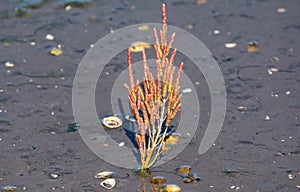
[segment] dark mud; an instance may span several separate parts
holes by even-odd
[[[177,0],[167,3],[168,23],[187,30],[201,40],[212,52],[220,66],[227,87],[227,111],[223,128],[214,146],[204,155],[197,155],[198,148],[209,119],[210,107],[210,97],[205,79],[201,73],[193,68],[192,63],[186,62],[184,72],[195,82],[201,82],[196,87],[201,107],[200,125],[196,134],[187,148],[173,160],[162,166],[153,168],[153,175],[160,175],[166,177],[169,183],[178,183],[184,191],[240,191],[269,192],[297,191],[300,184],[300,166],[299,162],[300,136],[299,72],[300,68],[299,12],[300,4],[297,0],[283,1],[259,0],[255,1],[243,0],[239,1],[229,0],[208,1],[204,4],[198,5],[196,0]],[[160,12],[161,2],[143,1],[94,1],[85,6],[73,6],[69,11],[62,5],[58,5],[60,1],[45,1],[37,7],[24,7],[26,14],[19,18],[15,11],[17,6],[16,2],[4,0],[0,8],[0,126],[0,186],[15,185],[19,191],[102,191],[93,176],[98,172],[110,170],[122,176],[130,175],[125,179],[117,178],[117,185],[113,191],[141,191],[141,180],[130,170],[114,167],[93,154],[85,144],[77,131],[68,131],[68,125],[74,122],[71,96],[73,79],[79,63],[91,44],[112,31],[129,25],[150,22],[160,22]],[[126,68],[126,55],[122,53],[112,60],[100,77],[97,92],[97,108],[100,118],[111,113],[111,108],[107,105],[113,78]],[[202,181],[190,184],[182,183],[181,178],[171,173],[181,164],[193,165],[193,170],[201,175]],[[259,50],[249,53],[246,48],[249,41],[257,41]],[[49,51],[58,45],[62,46],[63,54],[59,56],[50,55]],[[230,42],[238,43],[235,48],[229,49],[223,45]],[[48,34],[53,34],[55,38],[52,42],[44,38]],[[122,138],[116,137],[119,142],[127,138],[116,130],[116,135],[120,134]],[[277,68],[279,72],[267,73],[269,68]],[[55,179],[49,177],[50,172],[60,175]],[[278,13],[277,8],[286,8],[286,13]],[[14,67],[6,67],[5,62],[13,63]],[[289,173],[297,177],[288,179]],[[214,30],[219,30],[221,34],[214,34]]]

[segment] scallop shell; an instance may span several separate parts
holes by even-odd
[[[106,179],[115,177],[116,174],[114,172],[108,171],[102,171],[104,172],[97,173],[95,176],[96,179]]]
[[[118,117],[114,116],[110,116],[110,117],[103,118],[102,122],[105,127],[110,128],[112,129],[121,127],[122,125],[122,120]]]
[[[104,188],[109,190],[114,188],[116,184],[116,183],[115,179],[111,178],[107,178],[109,179],[106,179],[100,183],[100,186]]]
[[[177,185],[173,184],[163,184],[161,188],[160,192],[181,192],[181,188]]]

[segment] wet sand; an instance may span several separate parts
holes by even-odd
[[[210,107],[209,91],[204,76],[193,70],[192,65],[186,64],[184,70],[193,82],[199,81],[200,85],[195,85],[201,107],[200,125],[196,134],[187,148],[173,160],[162,166],[153,168],[154,174],[164,175],[170,183],[179,184],[184,191],[237,191],[270,192],[297,191],[300,184],[299,152],[300,148],[299,137],[299,73],[300,64],[299,15],[300,4],[297,0],[285,1],[262,0],[258,1],[209,1],[198,6],[197,1],[180,1],[167,2],[168,24],[173,25],[186,30],[201,40],[214,55],[223,74],[227,90],[227,111],[223,127],[214,146],[206,153],[200,156],[196,153],[209,119]],[[130,25],[151,22],[160,22],[161,17],[160,12],[161,2],[143,1],[97,1],[83,8],[73,8],[69,11],[55,8],[50,2],[23,18],[14,17],[12,4],[1,5],[0,40],[0,155],[0,186],[13,185],[18,187],[17,191],[102,191],[93,176],[98,172],[109,170],[117,172],[121,177],[129,175],[126,179],[117,178],[117,186],[111,191],[141,191],[141,180],[130,170],[112,166],[91,152],[80,136],[78,132],[67,132],[69,123],[74,122],[72,107],[72,84],[78,65],[91,44],[112,31]],[[126,67],[126,57],[119,55],[103,71],[110,75],[100,77],[102,89],[109,89],[109,82]],[[202,181],[190,184],[182,183],[181,178],[166,171],[172,171],[181,164],[193,165],[193,170],[202,176]],[[99,117],[111,113],[108,101],[104,98],[96,101]],[[246,48],[249,41],[257,41],[259,50],[255,52],[248,52]],[[63,54],[59,56],[49,54],[50,49],[62,45]],[[233,42],[238,44],[235,48],[226,48],[224,44]],[[229,175],[222,172],[228,169],[233,169],[239,172]],[[45,39],[46,34],[51,34],[56,38],[52,41]],[[49,173],[56,173],[60,176],[55,179],[49,178]],[[286,12],[280,14],[277,8],[285,8]],[[103,92],[98,90],[97,95],[108,94],[109,91]],[[271,67],[280,70],[272,72]],[[14,63],[13,67],[6,62]]]

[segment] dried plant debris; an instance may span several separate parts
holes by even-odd
[[[151,47],[152,46],[148,43],[140,41],[136,41],[138,42],[133,42],[130,46],[129,50],[132,52],[141,52],[146,49],[150,49]]]
[[[68,128],[67,132],[76,132],[79,128],[80,126],[77,122],[73,122],[73,123],[68,124]]]

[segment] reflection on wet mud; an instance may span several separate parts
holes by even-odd
[[[57,1],[49,0],[21,0],[17,5],[15,9],[15,16],[18,17],[26,17],[31,11],[42,8],[45,4],[47,4],[51,2],[54,6],[54,8],[63,8],[67,10],[69,10],[73,7],[78,8],[82,8],[91,4],[94,0],[55,0]]]

